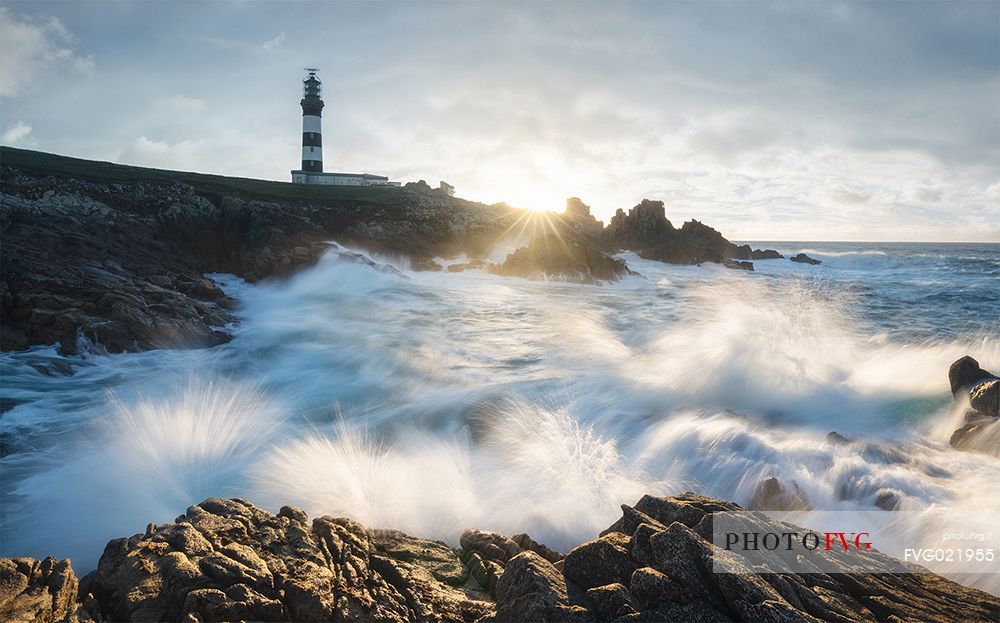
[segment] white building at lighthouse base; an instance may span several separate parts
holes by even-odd
[[[389,186],[400,187],[400,182],[390,180],[385,176],[363,173],[317,172],[308,172],[300,170],[292,170],[292,183],[301,184],[335,185],[346,186]]]

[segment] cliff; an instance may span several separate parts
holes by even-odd
[[[0,616],[10,621],[418,621],[477,622],[730,621],[996,621],[1000,615],[1000,599],[929,573],[868,573],[859,568],[885,556],[874,552],[844,556],[841,573],[754,573],[747,562],[734,553],[725,553],[710,542],[713,513],[740,509],[734,504],[687,493],[673,498],[643,497],[599,537],[562,555],[522,534],[511,537],[469,529],[461,537],[461,549],[387,530],[371,530],[350,519],[323,517],[310,521],[302,511],[286,505],[275,516],[241,500],[209,499],[191,507],[172,524],[148,526],[144,534],[109,541],[97,569],[78,581],[67,561],[0,558]],[[728,573],[713,573],[713,561],[722,561]]]
[[[729,267],[753,269],[749,262],[729,262],[765,253],[730,244],[718,231],[693,220],[676,229],[666,217],[663,202],[645,200],[627,213],[620,210],[605,228],[578,197],[569,199],[565,213],[539,215],[502,204],[487,205],[451,197],[424,184],[378,188],[314,186],[152,169],[89,161],[5,147],[0,150],[0,221],[2,276],[0,280],[0,349],[9,350],[56,344],[64,354],[74,354],[86,340],[111,353],[159,348],[203,347],[225,342],[233,304],[204,273],[232,273],[250,281],[286,274],[314,263],[332,241],[407,258],[415,269],[441,270],[432,258],[467,254],[473,261],[452,271],[479,266],[500,275],[563,279],[588,283],[613,280],[634,273],[611,253],[632,249],[642,257],[674,263],[725,262]],[[482,258],[495,244],[529,236],[527,245],[511,253],[503,263],[488,265]]]
[[[64,353],[75,353],[79,337],[90,339],[113,353],[161,347],[206,346],[224,341],[230,303],[203,273],[231,272],[250,281],[283,274],[315,262],[330,239],[412,258],[416,266],[437,255],[476,254],[494,243],[523,212],[503,205],[490,206],[454,198],[428,189],[323,187],[138,168],[6,148],[0,150],[0,188],[3,279],[0,283],[3,350],[20,349],[35,344],[58,344]]]

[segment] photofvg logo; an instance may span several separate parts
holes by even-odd
[[[713,540],[713,570],[718,573],[924,573],[931,571],[942,574],[1000,574],[1000,555],[989,524],[994,518],[967,519],[976,515],[951,509],[934,508],[926,511],[769,511],[716,513],[712,516]]]

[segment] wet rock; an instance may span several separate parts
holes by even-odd
[[[987,380],[974,385],[970,392],[970,406],[976,411],[984,416],[995,417],[1000,417],[1000,380]]]
[[[952,447],[961,450],[982,452],[1000,457],[1000,380],[989,372],[981,368],[979,362],[970,356],[964,356],[951,364],[948,375],[951,389],[956,401],[961,400],[967,391],[970,409],[965,414],[965,424],[953,432],[949,442]]]
[[[826,438],[828,442],[837,445],[846,445],[854,442],[853,440],[842,435],[834,431],[828,433]]]
[[[884,510],[890,511],[898,509],[901,503],[899,495],[895,491],[883,490],[877,493],[875,501],[875,506]]]
[[[756,484],[748,502],[748,509],[753,510],[771,510],[775,511],[808,510],[812,507],[804,493],[794,483],[790,486],[785,485],[775,477],[767,477]]]
[[[977,451],[1000,457],[1000,421],[996,418],[981,417],[965,424],[954,431],[949,440],[950,445],[954,448],[960,450]]]
[[[974,385],[985,380],[996,378],[994,375],[981,368],[979,362],[971,356],[964,356],[951,364],[948,372],[948,376],[952,394],[957,398],[962,392],[967,391]]]
[[[800,253],[789,259],[793,262],[808,264],[813,265],[818,265],[822,263],[821,261],[810,257],[804,253]]]
[[[724,262],[724,266],[731,269],[742,270],[754,271],[754,267],[753,263],[748,261],[727,260]]]

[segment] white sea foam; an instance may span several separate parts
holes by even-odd
[[[1000,461],[987,455],[956,452],[946,444],[961,415],[953,408],[946,375],[951,360],[972,353],[986,368],[1000,369],[1000,344],[993,333],[969,331],[964,338],[903,340],[863,314],[866,293],[786,261],[760,262],[758,274],[707,266],[676,267],[625,256],[642,275],[605,287],[506,279],[483,272],[417,273],[393,269],[380,258],[346,256],[337,247],[317,265],[287,281],[249,286],[231,278],[218,278],[243,304],[234,342],[204,351],[160,351],[68,361],[77,368],[73,377],[46,377],[27,365],[27,355],[3,355],[5,382],[23,403],[5,415],[3,554],[73,556],[80,571],[93,567],[106,539],[141,531],[147,521],[165,522],[206,496],[240,496],[275,510],[283,504],[297,504],[312,514],[349,514],[373,526],[395,527],[454,543],[465,526],[522,533],[563,549],[594,536],[644,493],[669,494],[690,490],[747,503],[757,482],[771,475],[798,487],[814,506],[872,508],[879,494],[894,493],[906,509],[977,509],[973,527],[1000,515],[1000,502],[988,494],[1000,475]],[[825,441],[830,429],[858,440],[845,446]]]

